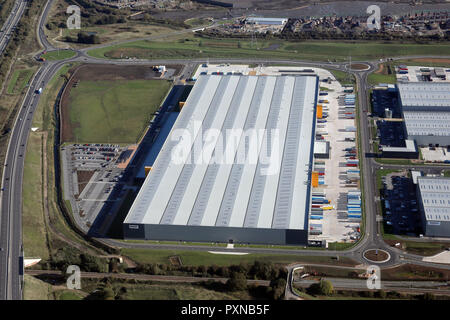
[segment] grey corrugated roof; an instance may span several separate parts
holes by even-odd
[[[199,77],[161,151],[143,185],[124,223],[134,223],[247,227],[255,228],[304,229],[309,184],[307,171],[312,145],[313,114],[316,89],[316,77],[308,76],[226,76],[208,75]],[[213,163],[217,143],[207,163],[199,164],[194,162],[177,164],[172,162],[171,155],[178,141],[172,139],[174,129],[192,128],[194,121],[201,121],[203,133],[209,128],[218,129],[223,133],[232,128],[251,129],[280,129],[280,169],[272,176],[266,176],[261,173],[264,166],[259,159],[256,164],[241,163],[225,164]],[[265,152],[272,147],[259,142],[258,153]],[[242,137],[239,144],[248,148],[248,141]],[[200,130],[195,139],[200,139]],[[194,144],[190,144],[191,154]]]
[[[425,217],[427,221],[450,221],[450,178],[438,177],[418,177],[417,179],[420,191],[420,195],[425,213]]]
[[[435,112],[413,111],[404,111],[403,116],[404,114],[405,125],[407,130],[408,136],[432,135],[437,136],[450,136],[450,112]]]
[[[400,83],[397,85],[399,90],[401,102],[404,109],[408,107],[450,107],[450,83],[415,82],[411,82],[407,83]]]

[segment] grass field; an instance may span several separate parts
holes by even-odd
[[[67,59],[72,57],[76,55],[75,51],[69,50],[57,50],[55,51],[51,51],[44,54],[41,56],[44,58],[51,61]]]
[[[52,289],[50,285],[34,277],[29,275],[24,275],[24,300],[52,300],[52,294],[51,296]]]
[[[192,27],[203,26],[205,26],[211,24],[211,23],[208,19],[202,18],[192,18],[185,20],[184,23]]]
[[[79,85],[71,89],[69,110],[72,132],[73,142],[86,143],[136,143],[139,139],[148,125],[153,113],[157,110],[170,87],[170,82],[162,80],[129,80],[125,81],[81,81]]]
[[[170,264],[169,257],[174,256],[180,256],[183,265],[195,266],[204,265],[211,265],[226,266],[243,263],[252,263],[257,260],[263,262],[269,262],[282,264],[286,264],[294,262],[304,262],[330,264],[351,265],[355,264],[353,260],[346,258],[341,258],[338,262],[331,257],[294,255],[290,254],[258,254],[236,255],[214,254],[208,252],[198,251],[166,250],[131,249],[122,249],[121,253],[126,256],[137,262],[144,263],[149,263]]]
[[[33,119],[33,127],[37,127],[47,129],[50,124],[51,114],[49,114],[48,110],[52,110],[52,108],[55,102],[58,91],[64,83],[62,76],[66,74],[75,64],[66,64],[55,74],[48,84],[46,90],[43,90],[43,93],[41,95],[38,107],[35,112]],[[43,107],[47,106],[48,108]]]
[[[90,50],[89,55],[100,58],[122,58],[126,57],[147,58],[165,58],[169,59],[184,58],[219,58],[244,57],[303,60],[314,60],[325,61],[330,60],[343,61],[348,60],[349,56],[356,60],[376,59],[390,56],[442,54],[442,52],[450,50],[450,45],[446,44],[435,45],[413,44],[400,44],[376,42],[349,42],[315,41],[291,42],[280,40],[257,40],[257,46],[248,40],[238,39],[206,39],[196,38],[192,37],[175,41],[139,41],[108,47]],[[280,45],[276,50],[266,50],[272,44]]]
[[[82,300],[86,294],[82,294],[77,291],[73,290],[59,290],[54,293],[56,300]]]
[[[400,241],[404,246],[407,252],[424,256],[431,256],[439,253],[445,250],[445,248],[450,247],[450,243],[427,242],[407,241]]]
[[[145,38],[167,34],[170,35],[175,31],[179,29],[170,25],[158,25],[146,23],[142,23],[128,20],[126,24],[120,24],[122,23],[115,24],[101,25],[83,26],[83,31],[87,33],[92,33],[98,35],[102,43],[106,43],[116,41]],[[55,40],[59,47],[69,48],[83,48],[89,46],[85,44],[70,42],[63,42],[66,36],[69,36],[76,39],[77,35],[80,30],[64,28],[61,29],[57,28],[53,30],[46,29],[45,32],[49,38]]]
[[[214,291],[190,285],[184,285],[180,284],[172,285],[167,284],[149,285],[143,284],[141,285],[125,285],[127,292],[122,297],[126,300],[235,300],[236,298],[229,294]]]
[[[16,94],[21,93],[30,80],[34,72],[34,69],[18,69],[20,70],[15,70],[8,84],[7,91],[8,94]]]
[[[22,215],[23,225],[23,244],[26,257],[38,257],[42,259],[48,259],[49,255],[46,238],[46,229],[44,219],[44,215],[42,197],[43,197],[42,182],[42,149],[43,145],[42,134],[31,132],[27,146],[27,151],[25,160],[23,184],[23,211]]]
[[[380,158],[375,158],[375,161],[381,164],[385,164],[402,165],[421,165],[413,162],[413,161],[406,159],[398,159]]]
[[[395,84],[396,82],[396,78],[395,74],[390,74],[392,75],[386,74],[371,73],[368,77],[368,83],[371,85],[377,85],[381,83]]]
[[[400,280],[414,280],[416,281],[425,280],[434,281],[432,280],[444,281],[448,280],[449,274],[450,276],[450,271],[445,269],[440,269],[431,267],[422,266],[407,264],[406,264],[392,268],[382,270],[382,279],[395,281]]]
[[[342,71],[336,70],[329,70],[333,75],[338,82],[340,82],[341,85],[354,85],[355,81],[355,80],[354,76],[348,73]]]

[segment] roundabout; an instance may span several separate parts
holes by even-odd
[[[363,63],[355,63],[351,64],[346,64],[345,67],[347,70],[352,71],[366,71],[370,70],[371,66],[367,64]]]
[[[391,258],[390,254],[387,251],[379,249],[369,249],[363,252],[363,258],[370,262],[375,263],[383,263],[388,262]]]

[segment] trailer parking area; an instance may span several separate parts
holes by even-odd
[[[328,141],[330,145],[329,159],[314,159],[314,171],[324,171],[323,182],[317,188],[313,188],[312,193],[323,193],[325,198],[331,201],[328,205],[324,205],[323,216],[321,220],[310,219],[309,224],[322,224],[322,234],[310,234],[310,240],[325,240],[329,242],[352,242],[358,238],[360,222],[348,218],[347,211],[347,191],[359,189],[359,173],[351,177],[347,174],[347,170],[353,170],[357,171],[358,167],[347,167],[348,159],[357,160],[356,139],[355,121],[354,117],[349,110],[345,103],[346,99],[344,89],[338,81],[324,82],[328,75],[334,79],[333,75],[320,74],[321,94],[317,103],[322,106],[326,118],[317,119],[316,130],[316,141]],[[325,170],[319,170],[322,166]]]

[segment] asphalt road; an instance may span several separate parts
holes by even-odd
[[[24,12],[26,5],[26,1],[19,0],[14,3],[13,8],[10,13],[7,19],[1,28],[0,35],[0,55],[2,55],[11,38],[13,31],[17,25],[21,18]]]
[[[0,262],[0,299],[22,299],[22,272],[19,267],[19,260],[22,254],[21,214],[22,206],[22,184],[24,157],[32,119],[40,96],[34,93],[38,88],[44,88],[48,82],[61,66],[68,62],[80,62],[124,65],[149,64],[167,64],[166,60],[106,60],[89,57],[84,50],[77,52],[75,57],[60,61],[43,63],[32,80],[21,107],[13,128],[8,146],[4,171],[2,179],[1,206]],[[367,114],[368,107],[367,90],[367,75],[375,69],[377,62],[366,62],[372,67],[366,71],[350,71],[356,76],[357,80],[360,114],[360,126],[363,177],[365,201],[365,215],[364,236],[357,245],[348,250],[340,251],[299,250],[255,248],[238,248],[241,252],[291,254],[302,255],[329,256],[342,256],[349,257],[364,264],[370,264],[363,256],[364,251],[372,248],[383,249],[389,252],[391,259],[379,266],[388,267],[403,263],[409,263],[450,269],[450,265],[445,265],[426,262],[421,261],[422,257],[405,253],[395,248],[389,247],[381,237],[376,219],[376,206],[372,198],[376,194],[374,174],[375,167],[373,159],[369,158],[366,153],[370,153],[370,138]],[[234,63],[258,63],[267,64],[272,63],[311,66],[346,71],[346,63],[325,63],[305,61],[277,60],[233,59],[209,59],[209,62]],[[146,248],[171,248],[176,249],[209,251],[214,249],[206,246],[167,245],[126,243],[110,239],[98,239],[109,245],[121,247]],[[44,34],[43,28],[53,0],[49,0],[38,23],[37,28],[39,41],[46,51],[50,51],[54,49]],[[207,62],[205,60],[194,59],[190,60],[169,60],[173,64],[194,64]],[[419,58],[419,56],[401,57],[402,59]]]
[[[418,292],[423,293],[428,292],[446,294],[450,294],[450,287],[446,283],[431,281],[386,281],[382,280],[380,285],[382,290],[394,290],[404,292],[404,291],[417,293]],[[341,278],[323,277],[322,279],[330,281],[335,289],[354,289],[367,290],[367,283],[365,279],[353,279]],[[313,280],[307,278],[306,280],[294,281],[294,284],[306,288],[315,283],[319,283],[319,280]]]

